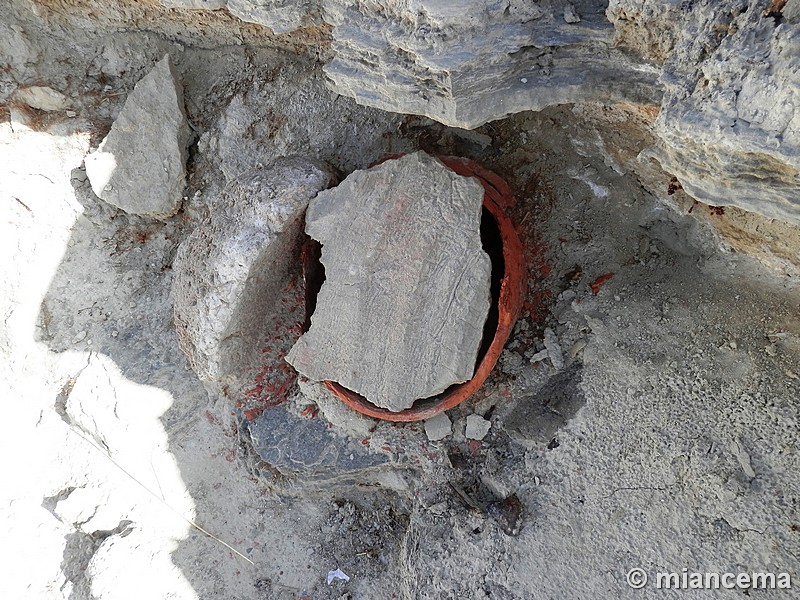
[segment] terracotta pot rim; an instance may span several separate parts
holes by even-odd
[[[349,407],[370,417],[397,422],[410,422],[428,419],[465,401],[485,382],[495,365],[521,311],[524,296],[525,268],[521,242],[511,221],[503,210],[515,205],[515,199],[508,185],[497,175],[472,160],[457,157],[437,156],[444,164],[460,175],[476,177],[485,189],[483,207],[487,209],[495,220],[501,236],[504,271],[501,283],[498,304],[498,322],[493,340],[469,381],[453,386],[447,391],[433,398],[417,400],[413,406],[402,411],[394,412],[374,405],[358,394],[333,381],[327,380],[322,382],[333,394]],[[403,153],[389,156],[371,166],[402,157]]]

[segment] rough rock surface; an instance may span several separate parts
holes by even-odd
[[[244,21],[266,25],[276,33],[285,33],[296,29],[304,25],[310,24],[310,15],[313,11],[314,3],[307,0],[228,0],[227,7],[230,12]]]
[[[342,2],[327,2],[325,18],[334,25],[333,59],[325,68],[337,92],[356,98],[357,102],[395,112],[421,114],[455,127],[472,128],[513,113],[528,110],[539,110],[549,105],[589,100],[614,101],[657,102],[661,94],[655,84],[658,70],[612,46],[614,31],[604,13],[607,2],[588,0],[572,3],[560,0],[544,3],[498,2],[487,0],[470,0],[457,3],[425,0],[403,7],[396,5],[377,10]]]
[[[31,86],[17,90],[16,98],[29,106],[36,109],[46,111],[56,111],[64,109],[69,105],[68,99],[61,93],[49,87],[43,86]]]
[[[302,217],[310,198],[329,184],[331,176],[325,167],[305,159],[284,158],[246,175],[214,204],[209,221],[195,229],[179,247],[174,264],[175,278],[172,291],[176,326],[179,342],[195,372],[204,380],[220,380],[250,364],[249,357],[259,352],[268,317],[278,309],[276,301],[277,294],[287,281],[289,269],[297,254],[296,247],[302,228]]]
[[[395,112],[421,114],[450,125],[471,128],[512,113],[579,101],[630,102],[657,105],[664,103],[657,124],[658,148],[646,155],[656,157],[667,171],[675,175],[688,193],[706,204],[735,206],[791,222],[799,222],[800,132],[800,1],[772,4],[766,0],[680,2],[669,0],[643,3],[637,0],[529,3],[470,0],[456,4],[425,0],[406,6],[376,7],[333,0],[302,4],[287,12],[280,2],[234,1],[227,7],[240,18],[283,32],[301,26],[319,12],[333,27],[333,58],[324,68],[335,90],[364,104]]]
[[[313,23],[312,16],[319,13],[316,2],[304,0],[161,0],[161,4],[169,8],[196,9],[214,9],[227,8],[229,12],[243,21],[266,26],[276,33],[285,33]]]
[[[466,422],[465,437],[472,440],[483,440],[488,433],[491,427],[491,422],[476,414],[467,416]]]
[[[676,38],[680,33],[686,11],[682,9],[684,3],[672,0],[642,2],[635,0],[611,0],[605,14],[614,27],[614,42],[616,46],[632,50],[648,60],[661,64],[667,59],[675,44]]]
[[[546,444],[554,438],[557,432],[569,422],[585,404],[585,397],[580,387],[582,372],[581,364],[577,364],[556,374],[537,390],[520,397],[506,415],[503,424],[504,430],[517,441],[526,445],[539,444]]]
[[[280,157],[297,153],[300,148],[304,155],[324,161],[338,171],[348,173],[377,161],[389,152],[400,152],[407,148],[398,145],[388,146],[385,141],[385,131],[400,128],[402,117],[374,109],[365,109],[350,99],[332,94],[325,84],[322,74],[300,65],[275,60],[264,65],[264,80],[257,80],[251,87],[236,94],[228,101],[214,126],[199,136],[198,150],[206,159],[209,168],[221,168],[227,181],[235,181],[242,174]]]
[[[676,176],[686,191],[695,198],[711,205],[733,205],[771,217],[800,224],[800,1],[791,0],[780,10],[770,11],[769,2],[752,0],[748,2],[701,2],[688,13],[678,40],[664,68],[665,99],[655,128],[661,142],[654,155],[666,170]]]
[[[322,260],[327,273],[310,327],[286,358],[299,371],[313,380],[333,379],[378,405],[397,412],[411,406],[415,400],[438,394],[454,383],[471,379],[488,309],[491,265],[488,255],[483,251],[479,234],[483,189],[477,181],[457,175],[437,160],[420,152],[351,174],[340,186],[319,194],[308,207],[306,233],[323,243]]]
[[[97,149],[86,157],[86,170],[95,194],[107,202],[129,213],[157,218],[171,216],[179,209],[186,182],[186,151],[191,135],[184,108],[182,86],[167,54],[134,88],[108,134]]]
[[[376,454],[368,452],[363,445],[337,435],[331,430],[323,419],[304,419],[293,416],[283,407],[277,407],[266,410],[255,420],[247,425],[255,449],[259,456],[271,466],[286,475],[297,475],[312,479],[327,479],[351,475],[355,472],[380,466],[388,462],[387,454]]]
[[[431,441],[439,441],[451,435],[452,433],[452,422],[446,413],[442,412],[426,420],[424,424],[424,427],[427,438]]]

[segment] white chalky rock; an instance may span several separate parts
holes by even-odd
[[[45,111],[55,111],[62,110],[69,105],[69,100],[61,93],[49,87],[41,86],[31,86],[18,90],[16,98],[33,108]]]
[[[430,441],[439,441],[451,435],[452,433],[452,423],[449,417],[443,412],[425,421],[424,427],[426,435]]]
[[[491,422],[476,414],[467,416],[465,436],[467,439],[478,440],[482,440],[487,434],[491,426]]]
[[[86,157],[86,171],[95,194],[105,201],[131,214],[160,218],[172,216],[180,206],[186,181],[186,150],[191,134],[184,110],[182,87],[167,55],[135,86],[108,134],[97,149]]]

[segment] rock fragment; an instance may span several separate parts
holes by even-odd
[[[487,435],[489,430],[491,427],[491,422],[476,414],[467,416],[466,425],[465,438],[473,440],[482,440]]]
[[[562,369],[564,366],[564,362],[563,353],[560,344],[556,335],[551,328],[546,328],[544,332],[544,344],[554,368],[558,370]]]
[[[551,105],[581,102],[659,102],[660,96],[656,70],[613,45],[614,31],[605,14],[606,2],[487,2],[483,0],[465,0],[459,3],[424,0],[415,3],[359,4],[337,0],[325,1],[324,20],[332,25],[332,59],[324,68],[336,92],[356,99],[359,103],[395,112],[421,114],[450,126],[471,129],[522,110],[539,110]]]
[[[459,176],[436,159],[420,152],[349,175],[338,187],[320,193],[308,206],[306,232],[323,244],[322,259],[326,274],[309,330],[295,345],[286,358],[297,370],[312,380],[333,380],[366,397],[372,403],[396,412],[410,407],[416,399],[430,397],[472,377],[490,301],[490,259],[483,250],[479,234],[484,190],[476,180]]]
[[[430,441],[438,441],[444,439],[452,434],[452,424],[450,418],[443,412],[442,412],[425,421],[424,427],[426,435]]]
[[[581,19],[576,10],[574,6],[570,3],[565,6],[563,11],[564,21],[569,24],[580,23]]]
[[[283,405],[265,410],[257,419],[247,425],[254,447],[258,455],[274,469],[287,476],[302,476],[305,481],[323,480],[334,481],[339,478],[350,479],[356,474],[363,476],[370,471],[374,471],[390,462],[386,454],[372,454],[361,444],[335,434],[322,418],[307,419],[291,415]]]
[[[549,357],[549,352],[546,348],[536,353],[532,356],[530,361],[532,364],[536,363],[541,362]]]
[[[222,380],[228,375],[254,365],[267,336],[266,330],[272,316],[280,309],[279,294],[288,281],[302,227],[302,217],[310,198],[330,183],[331,175],[323,165],[303,159],[283,158],[240,179],[223,197],[213,201],[210,221],[197,227],[179,247],[173,266],[175,277],[172,292],[175,325],[179,343],[193,369],[202,380]]]
[[[256,23],[267,26],[275,33],[286,33],[313,22],[312,11],[307,2],[297,2],[293,0],[271,0],[267,2],[260,0],[228,0],[227,7],[231,13],[246,22]]]
[[[49,87],[43,86],[28,86],[17,91],[16,98],[33,108],[45,111],[55,111],[62,110],[69,105],[69,100],[61,93]]]
[[[499,524],[506,535],[515,536],[519,534],[522,517],[524,513],[524,508],[516,493],[500,501],[491,502],[487,506],[487,513]]]
[[[186,150],[191,134],[185,113],[182,86],[167,54],[133,89],[108,134],[97,149],[86,157],[86,171],[95,195],[128,213],[157,218],[172,216],[180,207],[186,180]]]
[[[751,457],[740,440],[733,440],[731,444],[731,449],[738,460],[743,471],[746,477],[751,480],[755,478],[756,474],[752,466]]]

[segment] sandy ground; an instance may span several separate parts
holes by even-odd
[[[40,75],[42,81],[69,91],[77,116],[31,114],[9,105],[0,124],[0,192],[2,400],[0,523],[2,558],[0,597],[94,599],[139,598],[442,598],[660,598],[674,593],[654,588],[657,572],[790,573],[794,590],[682,590],[684,598],[794,598],[800,583],[800,374],[800,294],[795,276],[730,251],[707,224],[714,211],[699,204],[704,219],[649,192],[626,165],[647,142],[634,118],[618,106],[617,121],[598,119],[603,107],[564,107],[508,118],[470,133],[361,107],[326,92],[315,65],[262,49],[256,58],[243,48],[181,50],[154,35],[88,38]],[[419,149],[474,158],[506,177],[519,199],[514,214],[529,252],[529,304],[492,379],[475,399],[451,411],[455,434],[440,442],[428,443],[419,425],[382,425],[378,433],[414,460],[400,461],[393,486],[316,485],[258,470],[224,399],[208,393],[185,363],[174,336],[169,298],[172,256],[203,208],[194,192],[225,183],[211,143],[192,150],[187,210],[163,224],[127,216],[89,196],[81,164],[148,63],[166,50],[174,51],[187,82],[187,107],[198,132],[222,132],[218,119],[237,93],[249,89],[254,121],[271,113],[277,133],[243,145],[242,157],[306,153],[326,159],[344,174],[392,152]],[[110,78],[87,76],[89,59],[104,47],[134,49],[130,72]],[[516,494],[524,508],[517,533],[509,536],[502,515],[484,510],[487,499]],[[546,327],[553,329],[567,364],[558,370],[549,359],[532,364]],[[464,420],[477,409],[490,418],[493,428],[481,444],[464,440]],[[625,575],[638,566],[652,578],[643,590],[631,589]],[[339,566],[352,579],[326,584],[326,574]]]

